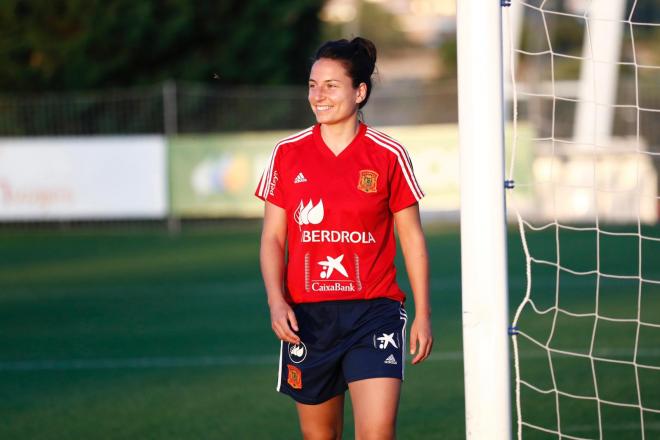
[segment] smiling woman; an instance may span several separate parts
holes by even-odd
[[[319,59],[313,66],[310,73],[309,86],[309,100],[312,110],[320,124],[334,125],[340,123],[351,122],[357,103],[361,104],[365,102],[367,86],[363,81],[357,87],[353,87],[351,78],[347,76],[344,68],[339,62],[331,59]]]
[[[336,42],[328,42],[317,51],[316,60],[311,69],[309,81],[309,101],[316,116],[326,121],[336,121],[341,120],[341,116],[347,117],[352,115],[356,102],[359,109],[365,106],[369,98],[372,87],[371,77],[375,68],[377,54],[375,46],[368,39],[356,38],[352,43],[354,47],[343,45]],[[339,110],[333,117],[332,109]]]
[[[255,194],[266,202],[260,256],[262,273],[267,293],[273,331],[281,341],[277,390],[291,396],[296,403],[304,439],[337,439],[342,437],[345,390],[350,390],[354,413],[356,438],[394,439],[400,391],[405,362],[407,314],[403,307],[406,296],[397,284],[394,263],[396,248],[394,229],[396,225],[415,301],[416,317],[411,328],[410,349],[414,365],[427,358],[432,348],[426,245],[419,218],[418,201],[424,196],[414,176],[410,159],[404,147],[390,137],[367,126],[358,119],[358,112],[369,100],[376,60],[376,48],[371,41],[362,38],[327,42],[319,48],[310,71],[308,100],[318,123],[276,144]]]

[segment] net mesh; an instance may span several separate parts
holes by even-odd
[[[516,38],[514,8],[504,9],[509,74],[504,83],[510,97],[511,123],[507,138],[507,179],[516,183],[508,195],[508,203],[518,222],[527,277],[512,324],[518,438],[602,439],[607,438],[660,438],[660,236],[657,225],[660,103],[659,9],[652,0],[622,2],[620,15],[610,0],[576,1],[526,0],[513,5],[519,10],[522,38]]]

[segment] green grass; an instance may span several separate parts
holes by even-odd
[[[0,229],[0,439],[86,439],[90,438],[155,439],[207,438],[248,439],[287,439],[299,437],[294,407],[290,399],[274,392],[278,343],[272,334],[258,267],[259,224],[255,222],[227,223],[210,226],[186,226],[179,235],[169,235],[158,227],[132,227],[110,226],[62,230]],[[434,357],[420,366],[407,366],[399,419],[400,439],[465,439],[463,381],[461,352],[460,245],[457,227],[432,225],[426,228],[432,267],[432,304],[436,341]],[[626,401],[636,398],[633,368],[606,364],[596,366],[601,398]],[[589,348],[593,319],[557,315],[552,348],[584,350]],[[591,367],[578,359],[552,356],[560,391],[593,394]],[[595,286],[591,277],[561,275],[561,307],[575,313],[594,311]],[[631,324],[599,323],[596,341],[596,353],[624,360],[631,359]],[[577,436],[594,437],[594,403],[561,397],[562,429]],[[626,317],[636,309],[637,291],[631,292],[630,282],[601,284],[601,315]],[[520,337],[521,376],[540,388],[552,385],[546,353]],[[639,438],[639,412],[605,405],[602,409],[606,439]],[[555,398],[527,390],[523,392],[523,420],[553,429],[556,425]],[[525,290],[524,262],[517,231],[511,231],[509,257],[512,313]],[[592,237],[586,235],[563,240],[561,258],[579,270],[593,264]],[[534,267],[532,298],[541,308],[554,305],[555,271]],[[553,325],[553,313],[537,316],[527,306],[518,325],[526,333],[544,341]],[[660,376],[644,369],[639,375],[645,405],[660,409]],[[603,264],[625,272],[640,268],[635,247],[615,244],[626,250],[602,259]],[[640,362],[660,365],[658,331],[647,330],[640,335]],[[535,257],[555,259],[554,230],[530,236],[530,249]],[[643,286],[644,320],[659,323],[660,292],[655,285]],[[643,264],[645,278],[659,279],[658,253],[646,252]],[[660,435],[660,418],[648,413],[647,438]],[[350,408],[347,404],[346,438],[353,438]],[[526,438],[556,438],[525,429]],[[408,287],[403,271],[399,272],[402,285]]]

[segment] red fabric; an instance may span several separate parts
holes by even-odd
[[[285,287],[288,300],[295,303],[341,300],[368,299],[382,297],[403,301],[406,296],[396,283],[396,271],[394,264],[396,249],[393,226],[393,213],[412,205],[424,196],[416,181],[408,155],[402,146],[387,136],[361,123],[357,137],[336,157],[324,143],[317,125],[281,141],[276,146],[254,195],[287,210],[288,256]]]

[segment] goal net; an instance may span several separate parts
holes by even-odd
[[[518,282],[514,273],[510,281],[513,300],[517,285],[520,291],[511,328],[515,375],[516,430],[518,438],[563,439],[660,439],[660,229],[658,225],[658,171],[660,167],[660,4],[655,0],[522,0],[504,9],[505,57],[505,92],[508,97],[507,168],[509,212],[518,223],[521,246],[509,248],[513,258],[520,252],[526,274]]]

